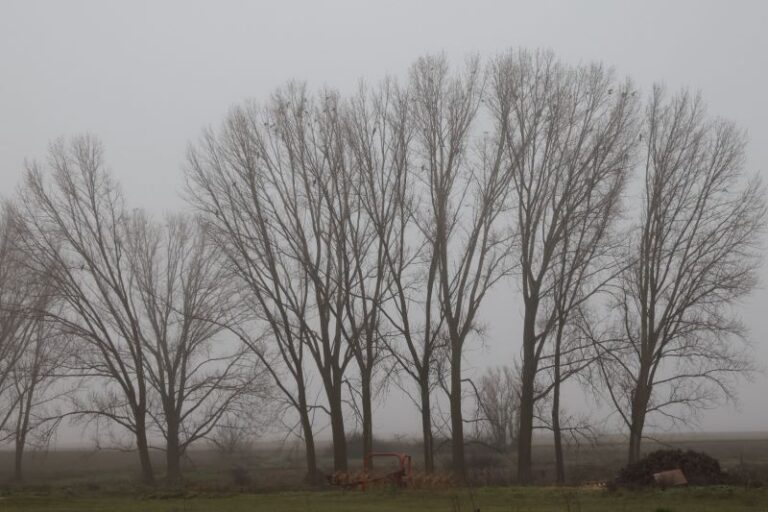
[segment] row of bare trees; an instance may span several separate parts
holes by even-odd
[[[317,405],[307,402],[303,357],[307,352],[323,388],[332,431],[335,470],[347,470],[343,394],[349,364],[357,366],[350,399],[359,404],[365,455],[372,451],[374,377],[384,354],[394,357],[397,366],[414,379],[419,390],[425,445],[425,469],[434,468],[431,394],[435,386],[435,369],[438,358],[447,358],[452,438],[463,439],[462,392],[464,346],[473,334],[480,305],[487,290],[507,272],[510,236],[501,216],[509,190],[509,173],[504,171],[500,141],[479,146],[469,144],[482,100],[483,81],[479,60],[472,60],[460,76],[452,75],[444,58],[423,58],[413,67],[407,88],[388,80],[376,88],[363,88],[346,102],[333,90],[311,96],[302,85],[292,84],[277,92],[266,106],[247,105],[234,110],[218,133],[210,132],[190,151],[188,173],[192,198],[234,268],[249,285],[251,300],[264,319],[274,345],[256,351],[299,416],[306,445],[310,478],[315,473],[311,413]],[[463,476],[464,443],[453,442],[453,458],[458,473]],[[289,388],[282,374],[287,368],[292,377]]]
[[[248,104],[233,110],[219,131],[209,131],[190,151],[188,173],[191,197],[261,308],[276,357],[260,353],[300,418],[310,472],[314,472],[312,413],[319,405],[307,401],[303,354],[306,349],[322,382],[333,432],[336,470],[346,469],[342,390],[350,363],[358,366],[350,397],[361,417],[365,453],[371,452],[373,377],[394,369],[414,382],[416,403],[421,411],[425,470],[434,469],[433,408],[435,388],[444,390],[448,398],[453,467],[458,477],[464,478],[464,397],[467,380],[462,368],[466,344],[482,333],[479,311],[488,290],[504,277],[516,277],[522,291],[523,313],[515,434],[520,482],[530,482],[532,432],[543,424],[554,433],[558,481],[565,480],[562,435],[560,390],[567,380],[580,380],[605,393],[631,431],[630,459],[636,459],[646,414],[695,405],[729,392],[728,376],[748,370],[736,343],[743,333],[728,307],[753,287],[759,233],[764,217],[764,191],[758,182],[742,180],[743,136],[731,123],[707,119],[700,101],[686,92],[670,97],[657,87],[644,108],[633,84],[599,65],[566,66],[549,52],[510,51],[483,65],[478,58],[453,71],[444,57],[423,57],[413,65],[405,85],[390,79],[373,88],[364,86],[346,100],[333,90],[311,95],[302,84],[289,84],[263,105]],[[280,373],[288,368],[293,377],[288,388]],[[494,425],[497,436],[507,435],[508,426]],[[626,199],[641,189],[645,202]],[[542,419],[542,404],[551,407],[550,417]]]
[[[168,481],[180,479],[180,461],[189,445],[209,435],[223,417],[262,398],[266,388],[261,368],[238,343],[226,343],[220,338],[222,323],[240,315],[235,296],[238,286],[199,222],[179,216],[169,216],[159,223],[140,210],[127,210],[119,187],[104,168],[101,146],[95,139],[84,137],[52,144],[46,164],[29,163],[19,201],[5,211],[4,221],[15,230],[8,242],[21,259],[13,266],[3,267],[23,280],[18,292],[35,302],[17,310],[5,308],[4,315],[19,314],[18,326],[9,318],[3,324],[17,340],[30,339],[13,366],[18,398],[14,398],[20,426],[13,430],[20,445],[31,427],[31,412],[51,367],[53,375],[82,383],[66,395],[67,409],[48,421],[68,416],[130,432],[139,455],[144,482],[151,483],[155,478],[150,455],[151,439],[162,438]],[[54,387],[60,395],[66,386],[62,383]]]
[[[350,414],[361,429],[365,456],[373,451],[375,402],[394,380],[409,393],[420,413],[425,471],[435,469],[436,403],[447,401],[452,467],[458,479],[466,479],[464,425],[473,421],[496,446],[516,444],[518,480],[531,482],[533,430],[544,427],[553,433],[558,482],[565,481],[564,438],[586,425],[563,407],[561,390],[570,382],[607,400],[630,434],[629,460],[636,460],[649,418],[685,419],[698,408],[732,394],[736,377],[752,368],[741,344],[747,335],[733,306],[754,288],[765,210],[765,191],[758,180],[743,177],[744,134],[730,122],[708,117],[701,98],[686,91],[671,96],[656,86],[646,101],[634,85],[599,64],[568,66],[549,52],[512,50],[485,62],[473,57],[457,68],[440,55],[419,58],[403,83],[391,78],[348,95],[327,88],[313,94],[301,83],[288,83],[263,103],[248,102],[233,108],[219,128],[206,130],[187,152],[186,193],[196,217],[169,216],[160,221],[126,207],[120,189],[105,169],[99,142],[87,137],[52,145],[47,164],[29,164],[20,197],[4,214],[9,264],[3,264],[0,386],[6,423],[15,413],[23,432],[66,415],[130,431],[147,483],[155,480],[149,451],[154,438],[163,439],[168,479],[181,478],[180,460],[188,447],[265,401],[271,388],[280,399],[287,428],[303,439],[308,481],[319,481],[316,436],[325,419],[330,426],[335,471],[346,471]],[[482,305],[492,287],[507,280],[518,283],[523,307],[519,331],[504,342],[521,344],[520,358],[474,383],[464,368],[468,346],[483,337]],[[45,374],[77,379],[66,412],[46,418],[30,413],[31,404],[48,400]],[[478,401],[474,417],[465,410],[470,386]]]

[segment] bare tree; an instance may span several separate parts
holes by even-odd
[[[434,260],[435,281],[446,336],[450,365],[450,406],[453,468],[458,479],[465,480],[464,445],[464,421],[462,413],[462,360],[465,345],[471,334],[477,331],[477,315],[482,301],[490,287],[506,274],[509,235],[503,228],[501,214],[506,206],[510,176],[505,167],[502,149],[509,125],[505,122],[496,125],[496,131],[490,136],[478,138],[478,112],[482,99],[484,79],[478,59],[471,59],[461,72],[451,73],[446,57],[426,57],[418,60],[410,72],[411,117],[414,128],[413,158],[415,166],[415,179],[423,184],[424,194],[416,214],[417,223],[426,241],[426,261]]]
[[[360,383],[359,396],[361,409],[364,460],[373,450],[372,400],[374,393],[374,374],[380,364],[391,328],[385,326],[387,318],[386,304],[394,297],[400,298],[398,266],[406,263],[401,259],[408,220],[406,210],[408,175],[408,151],[407,96],[392,80],[386,80],[378,88],[372,89],[362,85],[357,95],[350,100],[346,111],[347,145],[349,149],[355,187],[353,194],[355,214],[348,216],[352,276],[347,305],[351,325],[349,341],[359,370]]]
[[[120,189],[103,167],[102,147],[94,138],[80,137],[68,144],[62,141],[51,146],[48,173],[38,163],[30,163],[19,203],[24,229],[22,245],[28,266],[47,278],[53,299],[63,306],[46,312],[46,318],[58,323],[64,335],[74,337],[78,347],[73,352],[75,373],[98,383],[87,396],[74,396],[72,416],[106,421],[124,428],[134,436],[145,483],[155,481],[149,453],[151,429],[156,427],[166,440],[167,478],[173,482],[180,478],[179,458],[191,443],[207,435],[241,395],[261,391],[258,366],[246,361],[238,343],[213,343],[223,317],[231,314],[233,304],[227,276],[215,251],[198,227],[176,216],[160,226],[138,210],[127,212]]]
[[[58,367],[67,351],[64,344],[52,344],[50,323],[45,322],[44,311],[50,307],[51,297],[46,280],[30,271],[19,248],[22,232],[17,213],[11,205],[5,204],[0,217],[0,434],[3,439],[12,441],[14,445],[14,472],[16,481],[22,480],[22,462],[23,454],[30,432],[38,431],[41,440],[45,440],[51,432],[51,427],[45,430],[41,428],[45,421],[39,417],[41,406],[53,398],[46,393],[53,380],[53,373]]]
[[[130,217],[126,250],[130,256],[133,290],[130,295],[139,317],[143,345],[147,355],[143,363],[153,398],[149,413],[165,439],[166,471],[167,480],[174,483],[181,479],[181,458],[191,444],[208,436],[223,418],[241,406],[259,406],[259,401],[267,396],[268,387],[264,381],[262,364],[247,359],[245,350],[239,340],[225,340],[222,336],[224,320],[236,315],[240,306],[236,303],[233,282],[218,249],[211,244],[199,223],[181,216],[169,216],[161,225],[140,211],[134,211]]]
[[[613,220],[630,161],[634,95],[629,83],[617,83],[611,74],[598,65],[570,68],[556,61],[550,52],[513,51],[496,59],[492,72],[491,112],[497,124],[503,126],[505,163],[510,168],[514,187],[520,276],[524,307],[518,450],[518,480],[527,484],[531,478],[531,450],[535,402],[553,388],[559,394],[562,337],[570,312],[599,288],[595,283],[589,291],[582,286],[595,271],[593,261],[608,227]],[[554,346],[554,386],[545,386],[537,395],[535,382],[541,371],[540,362],[549,342]],[[556,422],[559,409],[559,395],[552,409]]]
[[[263,418],[259,418],[260,414],[254,410],[233,414],[227,414],[223,421],[220,421],[209,437],[211,443],[220,453],[228,458],[232,458],[238,456],[242,456],[249,453],[253,447],[254,441],[260,433],[260,429],[266,426]]]
[[[311,420],[314,405],[307,396],[306,359],[314,363],[326,394],[333,438],[335,470],[347,470],[342,394],[346,371],[355,354],[349,341],[354,334],[349,321],[350,284],[355,277],[348,229],[357,213],[353,206],[354,183],[348,164],[349,153],[344,143],[343,113],[338,95],[328,90],[317,98],[310,97],[303,86],[293,84],[276,92],[264,108],[251,104],[233,110],[219,135],[206,133],[200,148],[190,151],[189,180],[194,203],[204,212],[232,266],[247,284],[258,316],[269,326],[268,342],[250,345],[270,369],[278,387],[300,416],[310,478],[316,473]],[[292,377],[290,387],[280,371],[287,370]]]
[[[539,370],[542,375],[541,381],[534,389],[534,396],[537,402],[535,410],[549,406],[549,418],[540,412],[534,412],[534,418],[540,422],[542,427],[552,431],[555,454],[555,475],[556,483],[561,484],[565,483],[565,460],[563,446],[563,432],[566,431],[572,441],[579,441],[579,437],[591,437],[592,431],[588,416],[583,414],[578,418],[565,414],[561,402],[561,390],[566,381],[575,378],[584,379],[589,373],[589,368],[596,360],[588,337],[582,335],[578,326],[584,320],[580,314],[572,309],[572,301],[582,302],[584,290],[577,287],[572,293],[567,303],[563,304],[564,297],[554,296],[555,303],[560,312],[554,330],[551,351],[541,356]],[[598,289],[591,289],[586,291],[589,295],[596,293]],[[600,288],[606,282],[600,282]],[[599,247],[599,243],[591,247]]]
[[[617,257],[623,239],[616,229],[620,215],[621,195],[624,189],[635,131],[633,104],[619,105],[620,111],[607,115],[633,116],[619,120],[625,124],[617,128],[627,131],[622,133],[607,134],[616,137],[617,151],[624,153],[618,160],[608,160],[578,171],[581,177],[572,181],[565,204],[566,216],[562,221],[564,235],[553,258],[554,264],[550,270],[551,292],[543,297],[541,306],[545,311],[541,316],[551,322],[550,344],[546,352],[541,355],[539,372],[545,375],[541,393],[533,393],[538,398],[551,393],[551,419],[547,423],[553,433],[555,453],[556,483],[565,483],[565,467],[561,415],[561,386],[572,377],[581,377],[595,360],[589,337],[583,335],[581,325],[585,320],[583,312],[607,292],[623,268],[623,261]],[[580,434],[591,435],[591,429],[586,419],[582,418],[566,428],[572,440],[577,440]],[[606,129],[598,118],[593,129]],[[622,94],[636,94],[625,88]]]
[[[745,180],[742,175],[745,143],[744,133],[730,122],[708,118],[701,96],[684,91],[668,99],[661,87],[655,87],[646,110],[641,143],[645,152],[640,217],[627,246],[628,268],[622,275],[613,310],[617,313],[617,331],[604,337],[592,332],[608,394],[629,432],[629,462],[638,460],[647,417],[655,414],[675,421],[723,397],[731,397],[733,381],[751,366],[738,341],[747,335],[732,306],[753,289],[759,258],[758,244],[766,213],[765,190],[757,179]]]
[[[421,229],[428,220],[417,217],[419,201],[426,196],[424,182],[417,178],[414,134],[416,129],[412,116],[413,91],[390,83],[384,91],[384,97],[378,101],[376,129],[386,132],[380,179],[386,215],[375,212],[384,259],[384,270],[387,275],[387,299],[382,303],[381,314],[387,323],[382,329],[382,339],[395,364],[395,371],[403,371],[417,386],[417,396],[411,398],[417,406],[421,417],[424,470],[431,473],[434,469],[434,450],[432,412],[432,393],[436,385],[437,358],[445,343],[443,311],[440,304],[438,282],[438,255]]]
[[[28,446],[42,448],[47,447],[60,422],[61,416],[60,411],[51,408],[64,399],[71,390],[64,380],[67,375],[67,363],[71,357],[72,343],[71,338],[61,333],[58,324],[47,319],[46,310],[55,306],[51,304],[45,304],[43,298],[35,307],[40,309],[27,312],[34,325],[26,344],[24,353],[17,361],[13,371],[12,401],[15,405],[15,421],[6,427],[8,437],[14,444],[14,479],[19,482],[23,481],[23,457]]]
[[[140,459],[143,481],[154,483],[154,474],[149,453],[148,423],[149,391],[145,371],[145,347],[142,340],[139,316],[131,296],[131,272],[125,245],[128,218],[120,190],[104,168],[101,145],[92,137],[79,137],[68,143],[59,141],[50,147],[48,161],[51,170],[46,172],[38,162],[29,163],[19,203],[25,226],[23,245],[27,262],[41,274],[46,272],[55,292],[55,296],[68,306],[54,318],[62,324],[65,332],[76,337],[82,342],[76,351],[81,372],[102,379],[104,384],[99,392],[94,391],[88,412],[113,422],[127,429],[134,436]]]
[[[227,324],[263,362],[286,400],[298,415],[305,447],[308,481],[315,484],[318,480],[310,398],[307,393],[308,379],[305,366],[305,348],[308,341],[307,325],[300,319],[310,313],[311,284],[299,261],[282,257],[282,246],[289,246],[289,241],[271,216],[283,214],[267,195],[266,179],[258,167],[259,144],[267,143],[259,129],[262,122],[270,127],[267,115],[252,104],[232,111],[219,134],[209,131],[204,134],[199,147],[190,149],[187,172],[192,202],[203,214],[211,235],[247,288],[240,296],[244,303],[251,305],[252,317],[268,324],[267,338],[249,336],[240,319],[228,320]]]
[[[29,322],[27,297],[34,294],[26,285],[32,281],[26,279],[25,273],[21,272],[23,268],[22,261],[17,250],[19,232],[9,207],[4,206],[0,222],[0,397],[4,404],[0,412],[0,429],[4,428],[16,408],[18,396],[12,392],[14,371],[18,362],[24,355],[28,340],[33,336],[34,324]]]
[[[18,399],[15,424],[12,433],[14,445],[14,478],[18,481],[23,481],[23,458],[28,444],[41,449],[46,447],[59,424],[60,414],[56,411],[46,407],[56,403],[70,391],[68,387],[62,385],[62,377],[65,377],[65,362],[69,356],[68,352],[70,345],[65,338],[53,332],[50,325],[44,327],[42,323],[38,328],[33,341],[28,348],[28,353],[20,362],[15,373],[15,389]]]
[[[477,411],[476,416],[479,437],[491,446],[499,450],[503,450],[514,444],[517,438],[519,401],[519,392],[520,380],[519,375],[515,368],[508,366],[499,366],[488,369],[479,382],[477,393]]]

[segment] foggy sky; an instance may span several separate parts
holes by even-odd
[[[326,85],[350,91],[361,77],[374,82],[387,74],[403,76],[411,62],[424,53],[444,51],[454,62],[475,51],[485,58],[511,47],[550,48],[571,64],[598,60],[615,67],[619,75],[630,75],[645,92],[653,82],[662,81],[672,89],[686,85],[702,91],[712,113],[737,121],[749,134],[747,170],[768,177],[768,3],[761,1],[561,1],[499,2],[477,1],[302,1],[246,2],[224,1],[0,1],[0,188],[4,197],[10,196],[19,182],[25,158],[43,157],[50,139],[86,132],[102,138],[108,163],[125,190],[129,205],[143,207],[157,213],[186,208],[180,193],[183,188],[182,167],[187,144],[196,139],[204,127],[220,123],[230,106],[247,98],[264,99],[276,87],[290,79],[306,80],[312,89]],[[515,283],[504,283],[489,296],[481,315],[489,328],[487,340],[470,348],[470,369],[511,362],[519,350],[520,314]],[[741,389],[739,407],[727,406],[703,414],[699,428],[706,431],[768,430],[767,377],[760,375]],[[742,309],[760,365],[768,364],[768,267],[762,268],[760,288]],[[413,405],[392,389],[393,398],[376,410],[374,421],[378,432],[417,432],[419,422]]]

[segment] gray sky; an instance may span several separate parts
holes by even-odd
[[[101,137],[112,169],[122,183],[131,204],[157,212],[183,208],[181,167],[187,142],[196,138],[204,126],[219,124],[229,107],[247,98],[261,99],[291,77],[307,81],[313,88],[325,85],[348,89],[361,77],[374,81],[386,74],[402,75],[414,59],[423,53],[444,51],[456,61],[472,51],[486,57],[513,46],[552,48],[562,58],[572,63],[599,60],[632,77],[644,89],[657,80],[675,88],[685,85],[702,90],[712,113],[735,120],[749,132],[748,170],[768,174],[768,1],[738,1],[476,1],[241,1],[0,1],[0,188],[7,197],[18,184],[24,159],[43,155],[51,138],[85,132]],[[475,367],[509,362],[518,351],[519,314],[509,302],[516,290],[512,284],[494,291],[482,315],[491,328],[485,346],[469,355]],[[727,407],[703,414],[703,431],[768,430],[767,379],[762,375],[743,387],[739,408]],[[761,287],[742,309],[761,364],[768,364],[768,290],[768,269],[763,269]],[[394,400],[378,410],[376,423],[386,431],[417,430],[416,412],[406,400]]]

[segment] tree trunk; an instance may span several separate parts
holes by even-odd
[[[421,399],[421,409],[422,425],[423,441],[424,463],[424,471],[431,474],[434,470],[433,436],[431,422],[431,407],[429,381],[427,373],[426,377],[422,376],[420,383]]]
[[[361,387],[362,412],[363,444],[363,460],[368,469],[373,469],[373,461],[369,460],[369,456],[373,451],[373,437],[372,414],[371,379],[370,372],[363,373]]]
[[[629,448],[628,459],[628,463],[631,464],[638,461],[640,457],[640,450],[642,434],[642,429],[638,429],[633,425],[630,431]]]
[[[532,480],[532,445],[534,402],[534,383],[536,374],[535,361],[535,328],[536,306],[531,304],[526,304],[524,321],[523,354],[519,419],[517,476],[519,484],[528,485]]]
[[[26,443],[26,438],[30,430],[30,424],[31,410],[33,406],[33,400],[38,379],[40,366],[36,364],[32,372],[30,379],[30,385],[19,403],[20,408],[15,442],[14,467],[14,479],[18,482],[23,482],[23,459]],[[38,342],[35,347],[35,360],[38,361],[42,345]]]
[[[25,398],[20,401],[20,405],[19,414],[16,427],[14,460],[14,480],[17,482],[23,482],[23,458],[26,442],[27,433],[29,432],[29,425],[32,403],[32,397],[34,386],[28,390]],[[37,377],[33,376],[33,379]]]
[[[181,452],[179,444],[178,422],[174,420],[168,421],[166,445],[166,481],[171,484],[178,484],[181,480]]]
[[[466,473],[463,430],[462,402],[461,363],[461,351],[454,347],[451,357],[451,379],[450,404],[452,439],[452,460],[453,472],[455,476],[460,483],[466,482]]]
[[[528,390],[532,388],[524,374],[523,378],[519,417],[518,447],[517,478],[519,484],[527,485],[531,483],[532,475],[532,441],[533,419],[533,406],[532,393]]]
[[[341,385],[334,385],[329,396],[329,406],[330,410],[333,448],[334,462],[334,470],[346,472],[348,467],[346,441],[341,394]]]
[[[559,368],[556,368],[557,381],[555,382],[553,390],[552,421],[552,426],[554,439],[554,443],[556,472],[556,483],[560,485],[565,484],[565,470],[564,457],[562,443],[562,435],[560,425],[559,411],[560,407],[560,395]]]
[[[630,422],[630,435],[629,444],[628,463],[634,463],[640,459],[641,451],[641,444],[644,426],[644,421],[647,409],[647,404],[650,396],[650,392],[645,385],[641,384],[645,381],[641,380],[634,393],[633,398]],[[641,371],[641,377],[646,373]]]
[[[17,482],[23,482],[23,459],[26,437],[26,430],[18,433],[16,437],[14,459],[14,480]]]
[[[560,415],[561,369],[560,367],[561,357],[562,325],[558,328],[554,358],[554,381],[552,411],[552,426],[554,441],[556,478],[556,483],[560,485],[565,484],[565,468],[560,421]]]
[[[320,483],[320,476],[318,472],[316,458],[315,446],[312,426],[306,401],[306,397],[304,388],[300,387],[298,392],[299,406],[299,411],[305,445],[306,469],[305,482],[311,485],[316,485]]]
[[[149,450],[149,445],[146,433],[145,419],[143,415],[136,414],[136,434],[137,448],[139,455],[143,483],[150,485],[154,485],[155,481]]]

